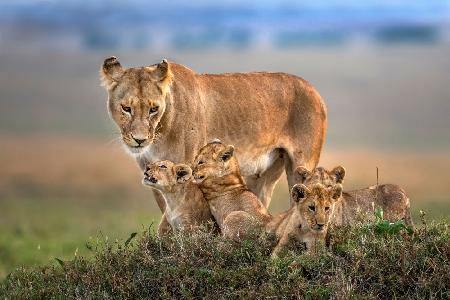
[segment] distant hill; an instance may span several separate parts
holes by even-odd
[[[361,39],[385,43],[430,43],[448,36],[447,28],[450,20],[450,1],[374,1],[277,1],[223,1],[219,2],[195,1],[184,2],[180,1],[161,2],[136,0],[128,1],[43,1],[31,0],[29,1],[8,1],[0,2],[0,34],[2,42],[13,42],[31,46],[55,48],[76,47],[87,49],[165,49],[169,48],[182,49],[214,48],[243,48],[265,46],[280,48],[319,45],[339,44]]]

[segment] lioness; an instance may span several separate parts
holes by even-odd
[[[160,191],[164,197],[166,203],[164,215],[158,228],[158,234],[163,235],[170,231],[170,227],[175,230],[188,230],[209,222],[213,222],[213,217],[200,189],[192,181],[192,170],[189,166],[182,164],[174,164],[173,162],[165,160],[147,164],[144,175],[143,184],[151,187]]]
[[[342,193],[342,187],[339,183],[330,187],[326,187],[320,183],[314,183],[308,186],[301,184],[295,184],[291,191],[291,198],[294,204],[289,210],[274,217],[266,226],[267,233],[274,233],[279,240],[277,245],[272,252],[272,256],[275,257],[287,246],[292,239],[305,243],[307,251],[314,252],[317,244],[324,243],[330,219],[333,214],[334,208]]]
[[[216,137],[237,147],[236,155],[241,163],[241,172],[250,190],[254,192],[267,208],[274,187],[285,168],[290,188],[294,183],[294,171],[296,166],[303,165],[311,169],[317,165],[326,134],[327,122],[326,107],[320,95],[306,80],[290,74],[261,72],[217,74],[197,74],[184,66],[163,60],[160,64],[135,68],[123,68],[116,57],[110,57],[105,60],[101,68],[101,80],[108,93],[108,108],[111,116],[120,130],[123,141],[127,148],[136,158],[141,168],[144,169],[146,160],[150,162],[167,159],[173,161],[192,162],[197,150],[208,141]],[[165,204],[161,196],[155,198],[163,212]]]
[[[389,184],[381,184],[372,186],[362,189],[343,192],[341,201],[337,201],[332,220],[333,224],[338,225],[353,224],[362,214],[369,218],[373,218],[374,214],[374,209],[379,208],[383,210],[385,219],[391,222],[403,219],[406,225],[413,225],[410,209],[410,201],[404,190],[397,185]],[[340,166],[328,171],[320,166],[310,171],[304,167],[298,167],[296,170],[296,178],[298,183],[310,184],[315,182],[319,182],[327,186],[331,186],[338,183],[339,184],[343,182],[345,175],[345,169]]]
[[[260,231],[258,227],[262,226],[272,218],[263,204],[259,201],[257,197],[253,192],[249,191],[240,172],[239,164],[237,159],[234,155],[234,146],[224,144],[219,141],[213,141],[201,148],[194,162],[193,175],[195,181],[199,186],[205,198],[209,205],[211,211],[224,236],[234,239],[239,239]]]

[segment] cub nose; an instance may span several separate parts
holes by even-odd
[[[140,146],[141,144],[147,141],[147,138],[138,137],[138,138],[132,135],[133,140]]]
[[[317,228],[320,230],[322,230],[324,226],[324,224],[321,224],[317,223]]]

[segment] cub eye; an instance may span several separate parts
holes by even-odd
[[[131,113],[131,107],[122,105],[122,110],[127,113]]]
[[[159,106],[155,106],[149,109],[150,113],[151,114],[155,113],[159,110]]]
[[[314,212],[315,210],[315,206],[313,205],[311,205],[307,207],[309,208],[309,209]]]
[[[200,161],[199,160],[198,165],[200,165],[204,164],[204,161]]]
[[[167,166],[165,165],[160,165],[160,168],[163,169],[167,169]]]
[[[329,207],[325,207],[325,212],[329,211],[330,208]]]

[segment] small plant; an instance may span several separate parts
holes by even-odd
[[[381,208],[377,208],[374,213],[376,218],[374,224],[373,224],[375,232],[378,234],[387,234],[394,235],[398,234],[403,230],[404,230],[410,234],[414,232],[412,227],[406,225],[404,221],[405,220],[396,220],[398,221],[392,223],[385,219],[384,218],[384,214],[382,209]]]

